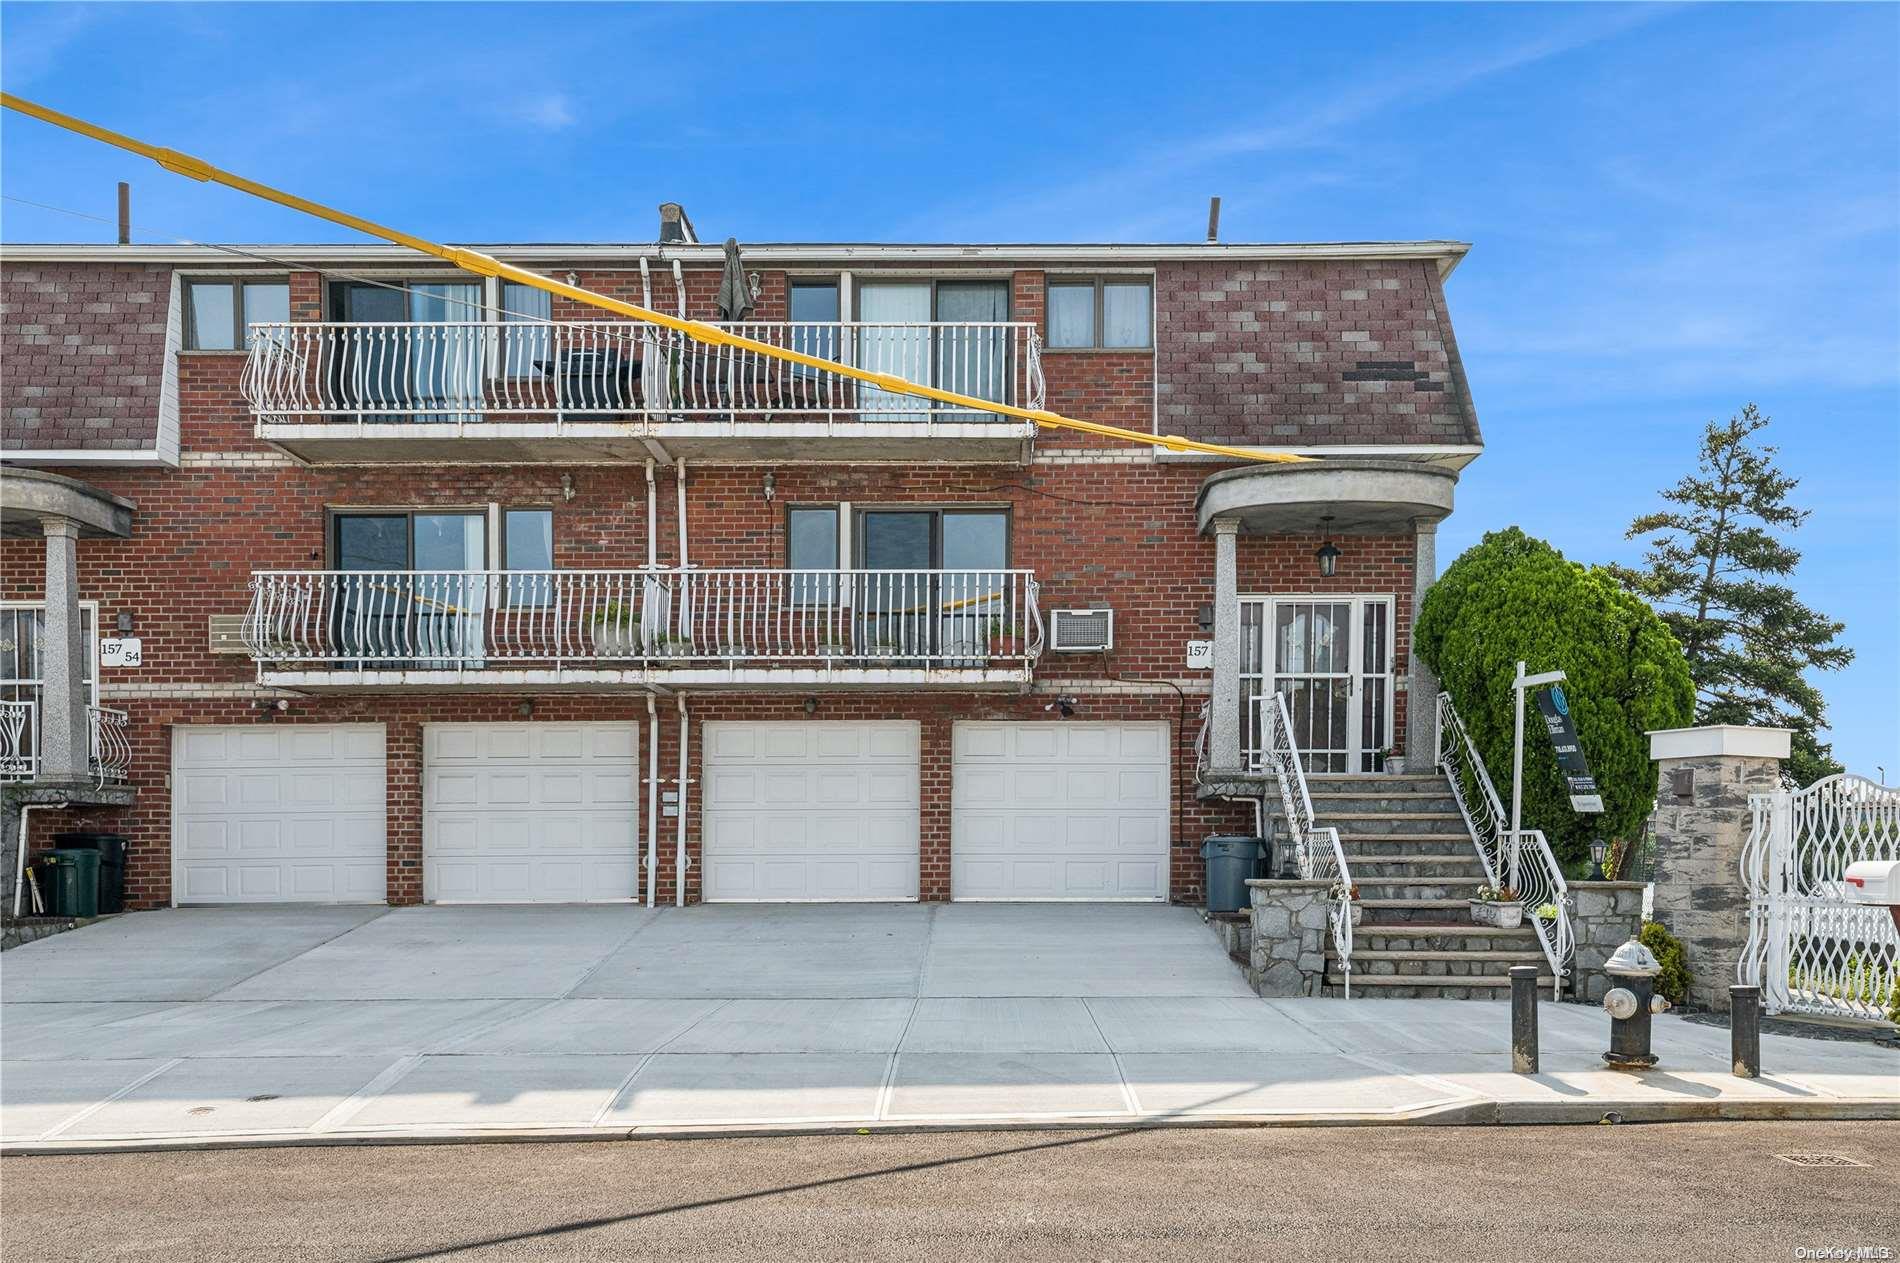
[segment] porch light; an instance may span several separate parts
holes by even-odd
[[[1335,576],[1337,560],[1341,555],[1341,550],[1332,543],[1330,537],[1330,528],[1331,516],[1326,516],[1321,519],[1325,539],[1321,547],[1316,551],[1315,556],[1319,564],[1319,572],[1322,577],[1330,578]]]
[[[1607,844],[1602,838],[1592,840],[1588,847],[1593,866],[1592,871],[1586,880],[1593,881],[1603,881],[1608,880],[1603,865],[1607,852]]]

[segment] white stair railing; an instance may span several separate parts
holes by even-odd
[[[1023,569],[825,570],[655,568],[630,570],[488,571],[254,571],[244,641],[257,663],[470,670],[494,664],[607,665],[775,665],[964,668],[1026,665],[1040,657],[1043,632],[1033,571]]]
[[[1514,888],[1530,914],[1527,919],[1552,970],[1554,996],[1559,996],[1568,975],[1573,945],[1570,900],[1567,884],[1542,831],[1531,829],[1512,835],[1503,806],[1482,759],[1448,693],[1440,693],[1438,700],[1437,747],[1434,760],[1447,777],[1450,789],[1469,831],[1491,886]],[[1533,914],[1544,905],[1554,905],[1559,915],[1549,922]]]
[[[1305,880],[1328,880],[1329,926],[1344,980],[1344,996],[1351,998],[1353,881],[1337,828],[1316,827],[1303,760],[1297,745],[1284,693],[1275,692],[1260,698],[1261,767],[1275,777],[1288,830],[1295,842],[1300,875]]]

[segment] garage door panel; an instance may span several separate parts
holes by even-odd
[[[918,726],[913,723],[841,723],[824,721],[755,723],[718,722],[705,725],[703,741],[707,761],[704,841],[705,893],[709,900],[804,900],[915,899],[918,875]]]
[[[623,900],[637,897],[639,869],[637,725],[610,723],[429,724],[424,731],[424,893],[426,899],[449,902],[565,902]]]
[[[1170,811],[1167,724],[1079,723],[1051,721],[958,723],[953,730],[952,891],[959,899],[1077,899],[1158,900],[1165,899]]]
[[[178,902],[381,902],[386,880],[385,732],[381,725],[270,724],[239,727],[182,726],[173,730],[173,782],[178,788],[172,817],[174,898]]]

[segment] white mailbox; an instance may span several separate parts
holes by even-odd
[[[1844,876],[1845,894],[1850,901],[1869,904],[1900,905],[1900,861],[1861,861],[1849,865]]]

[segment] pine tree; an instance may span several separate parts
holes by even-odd
[[[1750,439],[1770,423],[1752,402],[1725,424],[1709,422],[1701,439],[1697,471],[1660,494],[1673,507],[1637,517],[1625,538],[1649,537],[1644,568],[1612,567],[1620,582],[1652,602],[1682,645],[1697,692],[1697,722],[1789,727],[1795,730],[1788,774],[1800,786],[1842,770],[1818,735],[1826,726],[1825,700],[1806,672],[1838,670],[1853,660],[1853,650],[1836,642],[1844,626],[1802,603],[1783,579],[1795,571],[1801,554],[1781,538],[1801,525],[1810,513],[1786,502],[1798,482],[1775,466],[1776,447],[1750,445]]]

